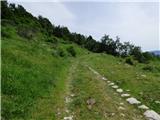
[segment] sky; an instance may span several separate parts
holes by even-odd
[[[67,26],[71,32],[77,32],[83,34],[87,36],[92,35],[94,39],[99,40],[105,34],[110,35],[114,40],[118,35],[123,43],[128,41],[138,46],[141,46],[143,51],[160,50],[160,36],[159,38],[160,33],[159,29],[160,21],[160,14],[159,16],[160,11],[159,6],[160,8],[160,3],[158,3],[158,0],[101,0],[99,1],[97,0],[44,0],[31,0],[9,0],[9,2],[13,2],[22,5],[27,11],[31,13],[35,16],[41,15],[48,18],[54,25],[60,25]]]

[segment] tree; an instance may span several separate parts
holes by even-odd
[[[12,9],[9,9],[7,1],[1,1],[1,19],[7,19],[12,20],[10,19],[14,16],[12,11],[10,10]]]
[[[41,16],[38,16],[38,20],[42,27],[42,29],[45,29],[46,34],[50,36],[54,33],[53,32],[54,27],[50,21],[48,19]]]

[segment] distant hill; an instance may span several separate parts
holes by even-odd
[[[156,51],[152,51],[150,52],[156,55],[160,56],[160,50],[154,50]]]

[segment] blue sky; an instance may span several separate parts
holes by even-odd
[[[80,2],[81,1],[76,2],[72,0],[68,1],[64,1],[60,2],[57,0],[56,1],[48,0],[48,2],[40,1],[40,0],[33,2],[26,1],[17,2],[25,7],[27,11],[31,12],[35,16],[41,15],[48,18],[53,24],[58,25],[63,25],[69,28],[71,32],[77,32],[81,33],[85,35],[92,35],[96,40],[100,40],[101,37],[105,34],[107,34],[114,38],[118,35],[121,39],[121,41],[129,41],[134,44],[142,47],[142,50],[146,51],[147,50],[155,50],[160,49],[159,33],[159,3],[151,1],[145,2],[136,2],[136,0],[133,2],[125,0],[122,2],[116,2],[119,0],[112,0],[112,2],[101,1],[101,2],[94,1]],[[15,2],[15,0],[10,0],[10,2]]]

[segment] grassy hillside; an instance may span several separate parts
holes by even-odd
[[[125,90],[130,90],[129,93],[137,98],[152,109],[159,113],[160,113],[160,104],[156,101],[160,101],[160,79],[159,81],[160,73],[160,62],[155,60],[150,62],[149,64],[141,64],[137,62],[133,65],[126,64],[124,59],[105,54],[96,54],[88,51],[71,42],[52,36],[52,40],[44,34],[38,31],[32,39],[28,39],[17,34],[17,27],[8,24],[2,26],[2,118],[7,119],[52,119],[59,120],[66,116],[65,110],[66,106],[64,100],[69,91],[73,92],[76,96],[69,105],[69,109],[75,112],[76,119],[105,119],[107,118],[115,120],[121,116],[122,111],[117,111],[119,102],[124,102],[124,100],[119,99],[117,95],[113,96],[114,92],[108,88],[106,84],[99,81],[85,66],[86,65],[90,66]],[[126,117],[121,119],[129,119],[131,118],[142,119],[141,112],[125,103],[126,112],[124,112],[125,116]],[[87,109],[85,101],[90,97],[96,98],[96,105],[91,111]],[[76,53],[75,57],[67,50],[72,46]],[[78,67],[73,70],[72,66],[78,62]],[[113,118],[112,112],[117,113]],[[132,109],[136,114],[131,114]],[[61,114],[57,116],[57,111],[61,113]],[[69,88],[70,84],[73,88]],[[75,72],[73,74],[69,71]]]
[[[132,66],[133,65],[130,65],[126,64],[124,59],[111,56],[112,55],[100,54],[91,54],[84,58],[84,61],[95,69],[103,75],[107,77],[109,80],[113,81],[119,86],[125,90],[130,90],[129,94],[130,93],[152,109],[160,113],[160,104],[156,101],[159,101],[160,99],[160,61],[152,61],[148,64],[142,64],[138,63]]]
[[[143,116],[141,115],[141,111],[135,110],[137,109],[133,106],[129,106],[127,102],[120,98],[118,94],[115,94],[115,93],[112,89],[108,87],[107,82],[103,81],[101,77],[96,75],[91,71],[90,71],[86,65],[86,63],[80,62],[79,62],[78,66],[75,72],[73,77],[71,90],[74,95],[72,102],[70,103],[70,107],[71,111],[74,111],[75,120],[145,120]],[[90,108],[88,107],[86,103],[88,99],[93,99],[95,100],[95,104]],[[85,59],[86,58],[82,58],[81,61]],[[124,108],[125,109],[120,109],[120,108]]]
[[[95,40],[90,36],[85,36],[78,33],[73,33],[69,31],[67,27],[53,25],[48,19],[41,16],[37,18],[28,13],[22,6],[16,6],[3,1],[2,3],[2,17],[1,34],[2,38],[1,43],[1,53],[2,59],[1,63],[2,67],[1,74],[2,74],[1,85],[2,106],[1,115],[3,120],[31,120],[61,120],[69,116],[76,120],[141,120],[146,119],[142,115],[144,111],[128,104],[125,99],[121,98],[119,94],[109,87],[107,83],[101,78],[104,76],[115,83],[125,91],[135,97],[150,108],[160,114],[160,61],[154,55],[147,53],[142,53],[139,47],[133,46],[129,43],[125,44],[121,44],[119,40],[115,41],[105,34],[101,42]],[[89,66],[101,74],[102,76],[95,75],[87,66]],[[87,101],[91,99],[94,100],[93,106],[88,106]],[[125,47],[117,53],[117,46]],[[131,49],[126,49],[129,47],[134,47]],[[124,50],[124,54],[120,53]],[[126,53],[127,50],[131,52]],[[128,56],[127,62],[125,61]]]
[[[66,77],[68,73],[68,69],[72,62],[70,61],[76,59],[69,54],[66,49],[71,46],[74,47],[77,54],[77,58],[80,54],[85,54],[86,50],[81,49],[81,48],[74,44],[69,43],[65,43],[61,40],[59,40],[55,48],[53,44],[49,42],[44,42],[45,36],[39,32],[34,38],[29,40],[25,38],[18,36],[16,28],[10,25],[2,26],[2,30],[3,34],[2,39],[2,118],[9,119],[20,119],[29,118],[31,114],[31,108],[34,108],[38,102],[42,99],[50,97],[51,95],[64,88],[64,82]],[[63,58],[58,53],[62,51],[64,54]],[[55,104],[56,99],[53,99],[52,103]],[[54,111],[49,111],[52,112]]]

